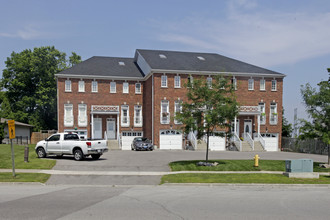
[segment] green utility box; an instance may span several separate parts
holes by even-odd
[[[301,172],[313,172],[313,160],[311,159],[296,159],[294,160],[286,160],[285,163],[286,168],[286,172],[290,172],[294,173]]]

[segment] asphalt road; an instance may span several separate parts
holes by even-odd
[[[164,219],[273,219],[329,219],[330,213],[329,205],[330,199],[330,193],[329,186],[292,186],[258,185],[243,186],[231,185],[189,186],[145,186],[123,187],[89,186],[55,186],[33,185],[12,185],[0,184],[0,219],[97,219],[155,219],[159,220]]]
[[[173,161],[186,160],[205,160],[205,151],[171,151],[157,150],[155,151],[111,151],[106,153],[98,160],[92,160],[91,158],[87,158],[83,161],[75,161],[70,155],[57,160],[57,165],[52,169],[56,170],[73,171],[133,171],[137,172],[141,171],[146,172],[150,172],[154,171],[165,172],[170,171],[168,164]],[[161,176],[123,176],[81,175],[52,175],[50,179],[47,182],[48,185],[57,185],[61,184],[82,185],[158,185],[160,182]],[[319,162],[327,162],[327,156],[321,155],[306,154],[282,152],[257,152],[261,159],[274,160],[299,159],[305,158],[312,159]],[[253,159],[255,152],[232,152],[228,151],[224,152],[217,152],[213,151],[209,153],[209,159]]]

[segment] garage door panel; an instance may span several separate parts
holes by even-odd
[[[134,138],[137,137],[142,137],[143,135],[143,133],[141,132],[125,132],[125,137],[123,134],[121,138],[122,150],[131,150],[131,145],[133,141]],[[134,137],[133,135],[134,133]],[[139,134],[141,135],[138,135]]]
[[[215,151],[225,151],[225,139],[224,137],[210,136],[209,139],[209,144],[210,150]]]
[[[176,131],[176,132],[169,130],[168,131],[160,132],[160,149],[169,150],[181,150],[182,148],[182,134]],[[175,133],[175,135],[172,134]]]

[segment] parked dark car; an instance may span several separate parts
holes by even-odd
[[[131,146],[131,150],[144,150],[151,151],[155,148],[154,147],[152,143],[151,140],[147,139],[149,138],[141,137],[137,137],[135,138],[134,138]]]

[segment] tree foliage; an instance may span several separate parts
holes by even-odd
[[[0,83],[2,89],[4,89],[4,100],[1,104],[1,110],[4,117],[11,118],[15,120],[33,125],[35,130],[46,129],[56,129],[57,125],[56,118],[57,114],[56,103],[56,85],[55,74],[81,61],[81,57],[74,53],[73,52],[67,61],[65,53],[59,51],[53,47],[48,46],[31,49],[27,49],[19,53],[12,52],[11,56],[7,58],[6,67],[3,71],[3,76]]]
[[[318,85],[318,89],[312,88],[308,82],[305,86],[301,86],[301,92],[304,103],[308,114],[312,121],[304,120],[300,120],[301,124],[300,131],[300,139],[312,138],[316,138],[321,140],[328,145],[330,145],[330,80],[327,81],[321,81]]]
[[[194,79],[192,83],[188,83],[185,87],[187,88],[187,102],[182,103],[182,113],[177,113],[176,118],[178,121],[183,123],[182,129],[187,134],[191,131],[197,131],[197,139],[201,139],[205,135],[207,135],[207,142],[206,161],[208,161],[209,135],[213,133],[217,128],[221,128],[228,133],[230,133],[231,122],[238,113],[238,104],[232,86],[227,79],[220,76],[215,76],[212,81],[212,85],[209,85],[206,80],[200,79]]]
[[[282,137],[291,137],[293,130],[292,124],[288,122],[286,118],[284,116],[284,110],[283,108],[282,121]]]

